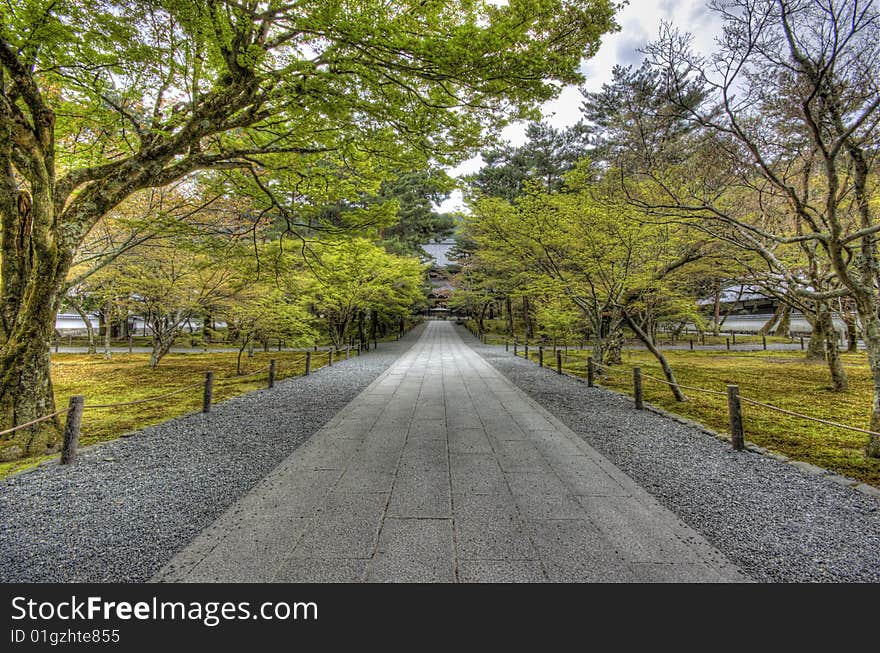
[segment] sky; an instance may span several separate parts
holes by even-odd
[[[644,56],[638,50],[657,37],[662,20],[671,21],[682,30],[693,34],[695,49],[706,53],[711,52],[716,37],[720,31],[719,23],[706,4],[706,0],[629,0],[629,4],[617,14],[617,21],[621,27],[621,31],[604,37],[600,48],[595,57],[582,62],[581,69],[587,79],[583,86],[589,91],[598,91],[604,83],[610,82],[613,67],[617,64],[638,66]],[[542,109],[545,121],[558,128],[569,126],[577,122],[580,117],[581,94],[577,87],[571,86],[564,88],[558,98],[545,104]],[[513,145],[522,145],[525,141],[525,124],[518,124],[507,127],[501,135]],[[481,167],[482,161],[478,156],[461,164],[449,172],[455,177],[475,172]],[[464,209],[461,191],[455,191],[452,196],[440,205],[439,211],[458,211]]]

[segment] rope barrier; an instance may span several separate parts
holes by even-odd
[[[268,366],[254,372],[239,376],[231,377],[224,379],[217,380],[214,385],[216,387],[219,385],[226,383],[226,384],[241,381],[250,377],[258,375],[266,372],[270,369]]]
[[[742,402],[761,407],[790,416],[834,427],[878,437],[880,437],[880,433],[868,430],[825,419],[814,417],[785,409],[740,395],[738,399]],[[676,385],[681,389],[708,394],[716,396],[727,397],[726,393],[698,387],[681,384],[673,384],[667,380],[647,375],[643,373],[641,378],[652,380],[670,386]],[[593,363],[597,367],[608,369],[606,366]]]
[[[103,409],[128,406],[151,402],[179,394],[187,390],[197,387],[201,387],[203,383],[199,382],[162,395],[132,401],[109,404],[87,405],[83,409]]]
[[[765,408],[788,415],[844,429],[874,436],[880,437],[880,433],[847,425],[832,421],[809,416],[791,411],[745,397],[740,395],[740,401]]]
[[[0,432],[0,436],[4,436],[28,427],[53,418],[59,415],[67,413],[70,410],[66,408],[30,421],[25,423]]]
[[[692,386],[688,386],[680,383],[673,383],[666,380],[655,377],[642,373],[642,379],[649,379],[666,385],[692,391],[705,393],[708,394],[727,397],[726,393]]]

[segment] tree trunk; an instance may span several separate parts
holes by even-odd
[[[713,307],[713,335],[718,336],[720,332],[721,321],[720,317],[721,295],[721,285],[717,284],[715,289]]]
[[[624,333],[621,325],[618,321],[615,325],[612,325],[605,340],[604,351],[604,363],[610,365],[617,365],[622,363],[622,352],[624,344]]]
[[[72,306],[84,323],[87,333],[88,345],[87,354],[96,354],[96,340],[93,326],[89,317],[85,312],[79,302],[68,297],[68,303]]]
[[[779,320],[781,319],[783,311],[784,304],[779,303],[776,308],[773,314],[758,331],[758,335],[767,335],[771,333]]]
[[[104,357],[106,360],[110,360],[112,356],[111,350],[112,308],[112,303],[108,300],[105,310],[105,321],[104,344]]]
[[[817,307],[817,312],[811,316],[805,316],[811,324],[812,330],[806,354],[806,359],[817,360],[825,360],[825,323],[819,316],[822,308]]]
[[[850,311],[843,311],[841,314],[846,326],[847,334],[847,353],[855,353],[858,349],[858,332],[856,315]]]
[[[176,333],[164,334],[159,335],[159,333],[154,327],[154,333],[152,343],[152,349],[150,359],[150,368],[153,369],[157,368],[161,360],[170,350],[176,339]]]
[[[671,390],[676,400],[680,402],[686,401],[687,397],[682,392],[678,385],[671,367],[659,349],[657,349],[651,340],[629,315],[626,311],[623,311],[623,316],[632,330],[659,362],[666,378],[670,385]]]
[[[788,304],[783,304],[783,310],[775,330],[773,331],[773,335],[778,336],[789,336],[791,332],[791,306]]]
[[[528,297],[524,296],[522,299],[522,309],[524,324],[525,334],[526,340],[534,338],[534,326],[531,317],[530,302]]]
[[[47,236],[44,226],[33,236],[33,213],[39,211],[46,215],[52,215],[51,195],[46,188],[36,185],[34,201],[25,193],[16,193],[7,187],[15,181],[10,174],[3,174],[6,186],[0,196],[4,198],[17,197],[16,201],[4,202],[0,209],[2,224],[0,231],[1,266],[0,312],[0,431],[51,414],[56,410],[50,374],[50,347],[63,281],[72,259],[72,252]],[[59,440],[61,421],[57,417],[4,437],[0,443],[0,458],[10,460],[26,455],[39,454],[54,449]]]
[[[846,373],[842,363],[838,345],[838,334],[834,327],[831,311],[826,307],[819,316],[822,322],[822,329],[824,333],[824,341],[826,352],[826,360],[828,364],[831,377],[833,391],[846,391],[848,387],[848,381]]]

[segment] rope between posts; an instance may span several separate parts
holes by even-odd
[[[726,393],[697,387],[689,386],[678,383],[673,383],[666,380],[655,377],[642,373],[642,379],[649,379],[666,385],[692,391],[705,393],[708,394],[727,397]]]
[[[764,408],[794,417],[830,426],[878,437],[880,437],[880,433],[864,429],[825,419],[814,417],[785,409],[740,395],[739,400],[746,403]],[[682,389],[718,396],[727,397],[726,393],[693,386],[689,386],[681,384],[674,384],[666,380],[651,376],[643,373],[641,378],[652,380],[670,386],[676,386]]]
[[[248,378],[254,376],[267,372],[269,369],[268,365],[267,367],[258,370],[254,372],[239,376],[222,379],[215,381],[214,386],[215,388],[219,385],[237,382]]]
[[[68,412],[70,408],[66,408],[30,421],[25,423],[0,432],[0,436],[4,436],[15,432],[19,430],[53,418],[60,415]]]
[[[880,437],[880,433],[869,430],[859,428],[828,420],[809,416],[791,411],[745,397],[740,395],[739,400],[754,405],[763,407],[777,412],[827,425],[870,435]]]
[[[126,402],[109,404],[89,405],[85,405],[83,409],[103,409],[127,406],[141,404],[162,399],[179,394],[185,391],[193,388],[202,386],[203,382],[199,382],[162,395]]]

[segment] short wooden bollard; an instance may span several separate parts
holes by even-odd
[[[213,371],[207,371],[205,375],[203,397],[202,413],[208,413],[211,411],[214,375]]]
[[[508,352],[509,350],[509,341],[505,340],[505,352]]]
[[[268,374],[268,388],[273,388],[275,383],[276,369],[276,359],[270,359]]]
[[[333,349],[329,349],[331,350],[328,350],[328,366],[332,366],[333,364],[334,353]]]
[[[766,335],[762,335],[762,345],[764,351],[765,349],[766,351],[767,347]]]
[[[350,357],[350,347],[346,347],[346,353],[345,357],[347,361]]]
[[[726,339],[726,346],[727,350],[730,350],[730,339],[728,336]]]
[[[587,379],[588,387],[594,387],[595,383],[595,371],[593,358],[591,356],[587,358]]]
[[[59,351],[59,341],[57,338],[54,343],[54,349],[55,353],[58,353]]]
[[[557,374],[562,374],[562,351],[557,349],[556,354],[556,360]]]
[[[304,374],[308,376],[311,372],[311,353],[313,352],[306,352],[305,365],[305,369]]]
[[[639,366],[638,367],[633,368],[633,376],[634,394],[635,408],[640,410],[643,409],[643,396],[641,370]]]
[[[732,344],[735,345],[736,345],[736,334],[734,333],[732,333]]]
[[[694,341],[692,337],[689,341],[689,344],[690,350],[694,350]]]
[[[744,450],[744,433],[740,399],[738,385],[727,385],[727,391],[728,405],[730,429],[731,433],[731,443],[734,450]]]
[[[804,341],[804,337],[802,336],[800,336],[800,348],[802,351],[805,347]]]
[[[63,446],[60,460],[60,464],[70,464],[75,460],[80,432],[81,422],[84,405],[84,396],[80,395],[75,395],[70,397],[69,404],[63,436]]]
[[[543,346],[539,346],[538,353],[538,361],[539,367],[544,367],[544,351]]]
[[[516,341],[514,341],[513,346],[513,350],[514,356],[517,356],[518,354],[518,342]]]
[[[529,361],[529,349],[527,341],[524,345],[524,358]]]

